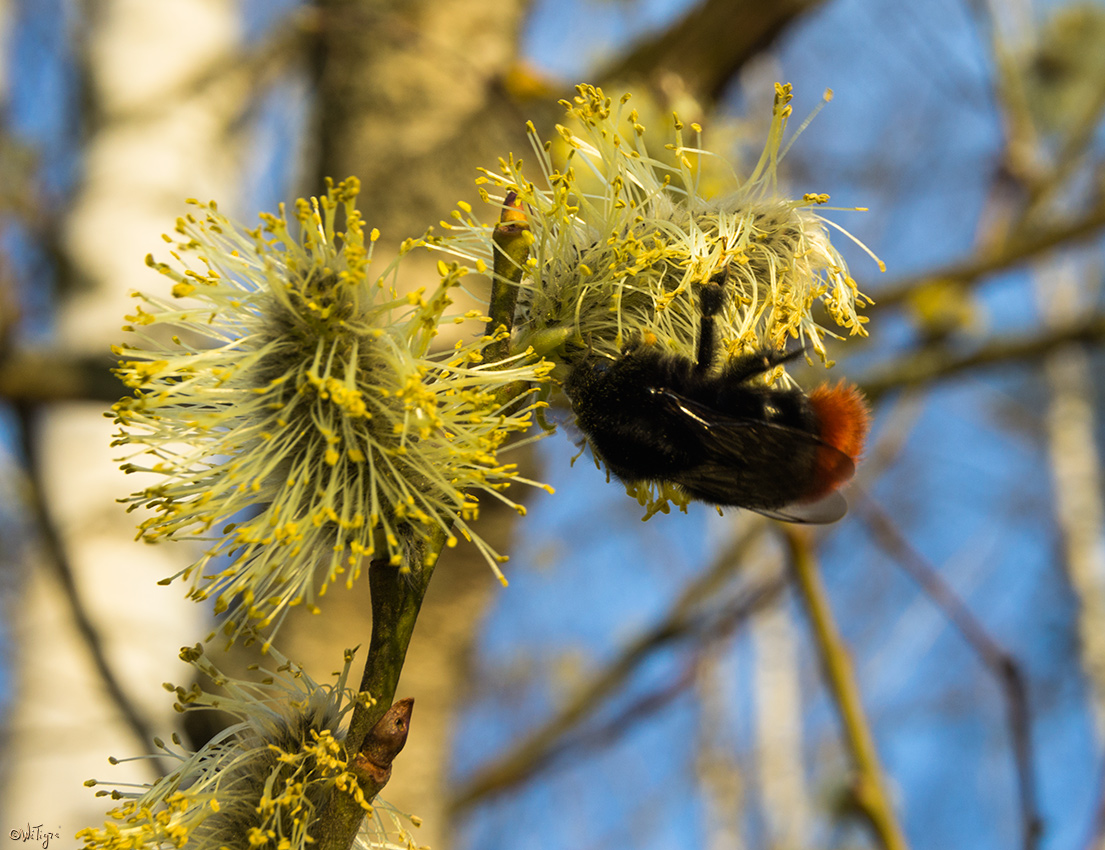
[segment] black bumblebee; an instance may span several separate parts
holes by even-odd
[[[675,483],[693,499],[724,506],[746,507],[785,521],[825,523],[836,521],[846,513],[846,503],[836,489],[851,477],[867,431],[868,413],[864,398],[853,385],[821,386],[808,395],[800,390],[767,387],[751,380],[802,353],[762,351],[734,358],[719,370],[713,369],[717,345],[713,321],[725,302],[724,277],[703,284],[700,299],[701,316],[696,360],[668,352],[644,340],[637,340],[615,360],[590,354],[574,365],[564,385],[579,427],[611,473],[626,482],[651,481]]]

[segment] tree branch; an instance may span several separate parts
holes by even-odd
[[[663,618],[628,644],[622,654],[578,691],[559,712],[490,764],[478,769],[448,805],[449,812],[458,813],[483,799],[529,779],[565,751],[565,737],[598,711],[606,700],[620,689],[638,667],[656,652],[678,641],[729,629],[776,596],[783,586],[782,579],[773,578],[743,590],[711,611],[703,611],[703,602],[717,598],[720,591],[742,564],[745,554],[765,526],[761,524],[733,542],[716,560],[708,571],[687,587]]]
[[[757,0],[704,0],[679,21],[652,38],[643,41],[609,67],[600,70],[596,77],[605,82],[639,79],[654,80],[661,74],[678,76],[691,94],[707,108],[718,101],[737,72],[751,57],[767,48],[782,31],[797,18],[821,4],[822,0],[782,0],[772,3],[764,3]]]
[[[385,559],[373,560],[368,567],[372,613],[371,640],[359,691],[370,698],[355,705],[345,739],[346,753],[354,759],[386,716],[394,696],[424,596],[447,538],[446,529],[436,528],[408,558],[408,570],[402,571]],[[494,337],[501,326],[501,339],[486,346],[484,354],[490,363],[509,355],[509,334],[513,323],[514,301],[524,271],[529,242],[524,238],[528,225],[514,198],[509,198],[493,235],[495,257],[488,334]],[[318,850],[349,850],[366,812],[352,795],[335,792],[316,823]],[[357,776],[366,800],[373,800],[390,776],[390,759],[386,777],[370,772]],[[518,382],[503,389],[504,404],[529,391],[527,386]]]
[[[924,346],[856,381],[868,397],[874,401],[889,392],[906,387],[914,387],[945,379],[966,371],[986,367],[1036,360],[1062,346],[1075,343],[1100,344],[1105,338],[1105,315],[1095,314],[1083,320],[1053,327],[1040,334],[1008,339],[996,339],[968,354],[955,353],[939,345]]]
[[[129,393],[128,389],[111,371],[116,361],[108,356],[83,356],[52,350],[36,352],[10,352],[0,358],[0,399],[19,405],[72,401],[89,401],[113,403]]]
[[[978,251],[968,259],[957,262],[897,281],[880,290],[874,304],[867,310],[868,314],[900,305],[907,301],[915,290],[926,283],[937,281],[952,281],[964,284],[976,284],[987,275],[1012,268],[1056,248],[1096,236],[1105,225],[1105,201],[1101,201],[1080,218],[1045,229],[1041,228],[1013,234],[999,246]]]
[[[439,530],[411,560],[409,572],[402,572],[386,559],[371,561],[368,572],[372,611],[371,641],[360,688],[361,693],[372,698],[355,706],[345,740],[346,751],[352,763],[361,751],[371,731],[384,719],[391,707],[420,608],[434,570],[433,563],[444,546],[446,534]],[[317,821],[314,836],[318,850],[348,850],[356,836],[365,812],[353,796],[335,791]],[[391,775],[383,778],[369,774],[357,775],[366,800],[373,800]]]

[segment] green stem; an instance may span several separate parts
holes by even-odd
[[[402,573],[385,559],[371,562],[369,569],[372,615],[371,639],[360,690],[372,700],[355,705],[346,737],[346,752],[350,760],[360,752],[366,738],[391,707],[420,608],[447,536],[444,530],[438,529],[425,541],[422,551],[410,557],[410,572]],[[506,198],[501,219],[493,234],[494,264],[487,334],[494,338],[483,351],[486,362],[496,362],[510,355],[510,338],[517,296],[529,249],[528,222],[513,192]],[[351,795],[335,792],[315,824],[316,850],[349,850],[366,813]],[[387,780],[365,775],[357,777],[366,800],[373,800]],[[502,390],[504,405],[529,388],[524,385],[512,384]]]
[[[426,542],[424,550],[417,559],[412,557],[411,571],[404,573],[384,559],[371,562],[368,573],[371,595],[372,621],[370,646],[360,687],[361,692],[372,697],[372,702],[359,703],[355,706],[346,737],[346,751],[350,758],[360,751],[366,737],[391,707],[420,608],[434,570],[426,561],[435,562],[445,543],[446,533],[439,531]],[[315,836],[317,850],[349,850],[366,813],[351,795],[335,792],[319,819]],[[360,784],[366,799],[372,800],[385,783],[362,779]]]
[[[810,543],[808,531],[788,526],[784,531],[792,568],[802,604],[809,618],[829,689],[837,709],[858,775],[853,790],[855,800],[867,816],[884,850],[908,850],[908,843],[894,812],[872,733],[864,711],[850,654],[835,621]]]
[[[529,250],[528,224],[515,194],[510,192],[504,202],[504,211],[493,233],[493,273],[486,334],[494,340],[484,348],[484,357],[487,362],[494,362],[505,359],[510,353],[510,333],[512,329],[519,287]]]

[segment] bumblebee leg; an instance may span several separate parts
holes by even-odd
[[[733,358],[725,367],[722,373],[722,380],[727,384],[744,382],[751,378],[764,373],[783,363],[787,362],[804,354],[806,349],[801,348],[788,352],[783,352],[767,350],[756,351]]]
[[[711,369],[716,355],[716,337],[714,317],[720,312],[724,304],[726,272],[722,271],[712,276],[701,288],[699,305],[700,316],[695,373],[703,375]]]

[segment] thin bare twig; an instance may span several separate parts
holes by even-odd
[[[544,767],[550,766],[572,752],[583,752],[592,753],[600,747],[608,747],[625,736],[636,724],[652,716],[688,690],[695,680],[699,652],[694,658],[685,662],[675,674],[662,684],[636,698],[610,718],[593,728],[583,730],[577,735],[563,738],[554,745],[537,769],[524,779],[530,779]]]
[[[772,576],[749,588],[714,613],[704,612],[699,615],[702,625],[698,627],[688,625],[686,631],[672,632],[670,640],[652,646],[652,653],[678,641],[695,640],[691,655],[676,674],[657,687],[640,695],[612,717],[596,727],[571,736],[567,734],[552,743],[548,755],[537,764],[532,764],[533,771],[517,781],[529,779],[564,756],[577,751],[592,751],[599,746],[609,746],[624,737],[636,724],[649,718],[682,694],[694,683],[706,651],[712,646],[731,636],[739,626],[779,597],[786,585],[785,575]],[[594,714],[601,708],[602,702],[597,700],[590,708]],[[650,656],[643,656],[637,659],[636,668]]]
[[[630,642],[622,654],[577,692],[561,711],[492,763],[478,770],[447,806],[454,813],[470,807],[480,800],[527,780],[564,752],[566,737],[600,709],[605,700],[618,691],[640,665],[657,651],[681,640],[724,633],[777,595],[785,584],[779,576],[744,589],[729,600],[717,606],[713,614],[703,611],[702,602],[717,596],[719,590],[742,564],[743,556],[758,534],[749,532],[734,541],[717,559],[708,571],[686,589],[664,618]]]
[[[975,616],[942,578],[909,543],[886,513],[865,494],[853,487],[856,514],[866,525],[876,544],[903,568],[942,612],[980,658],[999,684],[1006,704],[1007,719],[1017,774],[1022,830],[1022,847],[1026,850],[1035,850],[1042,832],[1042,820],[1038,806],[1034,775],[1034,754],[1031,742],[1031,719],[1025,679],[1015,658],[990,636]]]

